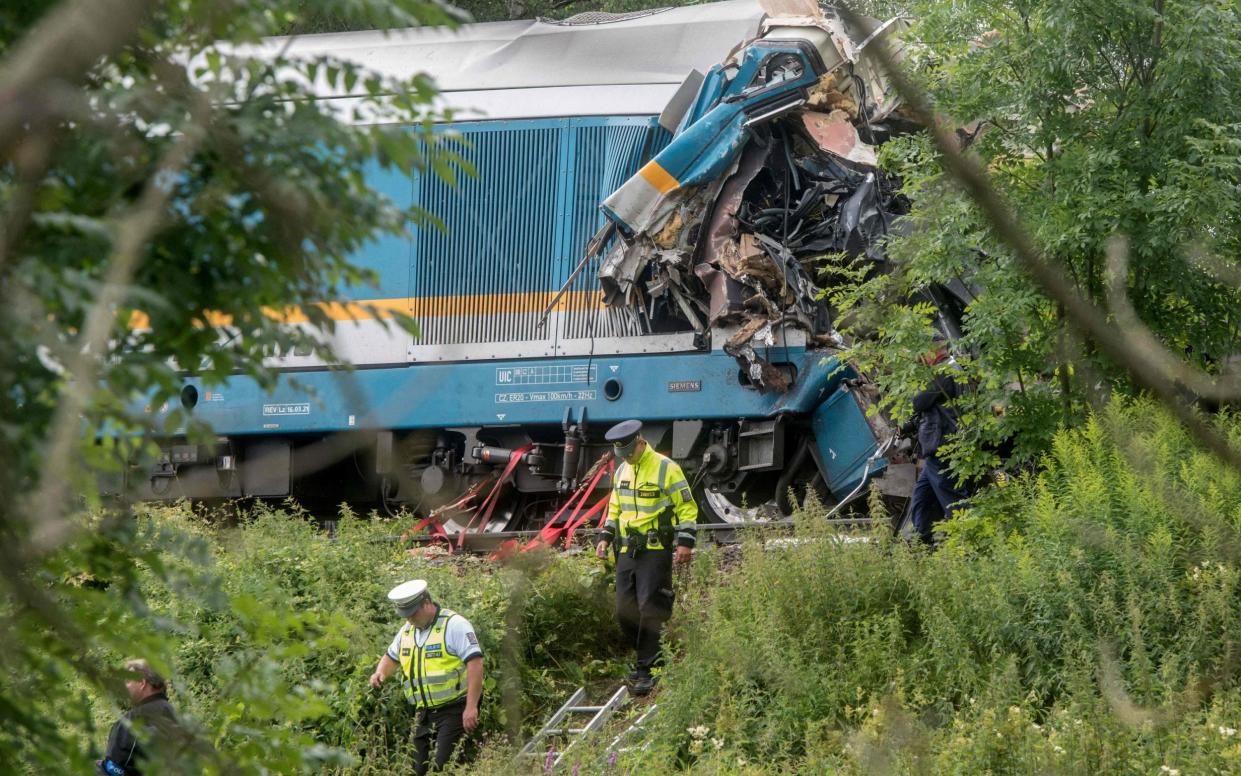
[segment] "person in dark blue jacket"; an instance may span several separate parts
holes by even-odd
[[[927,544],[933,544],[933,525],[945,517],[950,518],[955,509],[963,505],[969,494],[965,488],[955,485],[945,463],[936,455],[946,436],[957,431],[957,415],[950,403],[960,395],[960,385],[948,375],[939,375],[933,379],[927,389],[915,395],[913,402],[914,418],[917,422],[917,436],[924,464],[914,487],[911,508],[913,525],[920,540]],[[926,362],[931,366],[947,358],[946,348],[939,346],[933,355],[927,357]]]
[[[135,733],[136,726],[148,743],[167,743],[181,733],[177,717],[167,697],[167,685],[162,676],[155,672],[145,660],[129,660],[124,667],[134,675],[125,683],[133,705],[113,726],[109,734],[104,758],[96,762],[96,773],[100,776],[142,776],[147,754]]]

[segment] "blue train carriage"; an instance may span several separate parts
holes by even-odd
[[[452,124],[478,174],[452,187],[436,178],[373,173],[372,185],[400,204],[417,203],[438,215],[447,227],[373,243],[355,259],[379,273],[379,287],[353,289],[347,299],[410,312],[421,324],[418,337],[385,326],[345,304],[333,306],[335,351],[357,369],[344,373],[310,356],[289,353],[278,361],[288,374],[270,394],[246,377],[208,388],[188,374],[181,401],[219,435],[214,446],[167,439],[161,459],[135,471],[135,484],[149,499],[296,498],[313,508],[348,502],[424,513],[450,505],[508,468],[511,476],[486,531],[537,527],[555,513],[607,450],[602,433],[617,420],[639,418],[654,446],[677,459],[700,490],[704,519],[731,522],[786,513],[810,489],[831,505],[857,499],[867,482],[900,470],[884,456],[894,432],[881,417],[866,415],[867,393],[833,355],[840,342],[816,284],[812,257],[836,250],[873,251],[894,210],[869,150],[894,126],[894,104],[864,47],[889,38],[890,24],[855,30],[814,6],[765,9],[752,0],[731,1],[670,10],[472,25],[460,29],[302,36],[288,46],[288,54],[328,52],[403,75],[429,71],[462,120]],[[472,512],[446,510],[446,530],[465,530]],[[346,93],[323,93],[322,99],[349,100]]]

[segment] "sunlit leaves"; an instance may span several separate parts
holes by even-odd
[[[1141,319],[1169,347],[1196,366],[1216,372],[1237,349],[1241,295],[1236,285],[1188,260],[1194,253],[1229,258],[1238,248],[1237,145],[1241,138],[1241,14],[1229,4],[1116,0],[1085,5],[1072,0],[1028,2],[911,3],[916,67],[939,112],[961,127],[995,184],[1044,253],[1085,296],[1103,305],[1104,245],[1114,233],[1128,235],[1132,249],[1128,290]],[[884,145],[884,163],[902,176],[913,208],[900,235],[888,244],[897,272],[862,286],[852,305],[857,324],[873,328],[889,314],[896,321],[909,315],[902,298],[932,283],[961,282],[980,293],[965,310],[966,336],[957,346],[965,377],[976,389],[963,403],[967,429],[948,451],[962,472],[981,470],[993,456],[985,448],[1010,438],[1020,461],[1044,447],[1056,423],[1075,423],[1089,400],[1110,389],[1128,390],[1115,366],[1100,358],[1091,345],[1067,338],[1061,313],[1014,266],[975,208],[945,175],[925,140],[911,137]],[[889,397],[907,394],[909,343],[858,346],[858,362],[873,365]]]

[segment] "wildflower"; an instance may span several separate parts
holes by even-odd
[[[1058,745],[1053,745],[1053,749],[1056,754],[1061,755],[1065,754],[1065,749]]]
[[[1179,769],[1172,768],[1166,765],[1162,765],[1160,773],[1170,776],[1180,776],[1180,772]]]
[[[717,751],[723,748],[724,744],[725,743],[723,739],[713,737],[711,740],[713,746]]]
[[[1218,729],[1219,734],[1227,738],[1234,737],[1237,733],[1237,728],[1228,727],[1221,725]]]
[[[1018,706],[1014,705],[1009,707],[1008,711],[1010,715],[1019,716],[1023,710]]]
[[[687,728],[687,731],[693,739],[702,740],[700,739],[705,739],[709,732],[709,727],[705,725],[701,725]]]

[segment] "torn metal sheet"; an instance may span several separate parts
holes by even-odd
[[[680,124],[702,86],[705,76],[697,70],[692,70],[678,88],[673,97],[660,115],[659,120],[660,126],[670,132],[676,132]]]
[[[844,160],[874,168],[879,163],[873,148],[861,140],[846,111],[837,108],[829,114],[806,112],[801,115],[803,124],[810,137],[818,144],[819,148]]]
[[[849,26],[833,9],[822,9],[812,0],[760,0],[768,15],[757,38],[742,42],[729,56],[702,76],[692,98],[685,87],[660,121],[676,128],[672,142],[601,203],[601,209],[618,234],[598,273],[607,304],[625,306],[647,329],[715,330],[725,334],[724,350],[736,358],[750,384],[762,390],[786,391],[791,378],[761,355],[775,340],[774,333],[792,327],[804,330],[813,347],[840,347],[825,294],[816,281],[816,265],[830,254],[885,262],[882,242],[894,219],[906,210],[897,182],[879,168],[876,144],[908,128],[893,116],[899,105],[870,57],[880,45],[899,56],[902,22],[865,19]]]
[[[660,206],[669,197],[718,178],[734,164],[749,136],[745,129],[804,103],[807,88],[816,83],[822,72],[821,58],[805,44],[783,43],[767,45],[760,40],[746,50],[736,75],[726,82],[715,79],[704,81],[703,88],[720,89],[711,101],[713,106],[702,118],[681,129],[672,142],[603,202],[604,213],[626,234],[638,234],[661,228]]]
[[[735,357],[742,366],[749,381],[754,386],[764,390],[773,390],[778,393],[786,392],[791,384],[787,375],[769,361],[758,354],[754,347],[770,347],[776,344],[771,322],[755,318],[750,320],[735,333],[724,345],[724,351]]]

